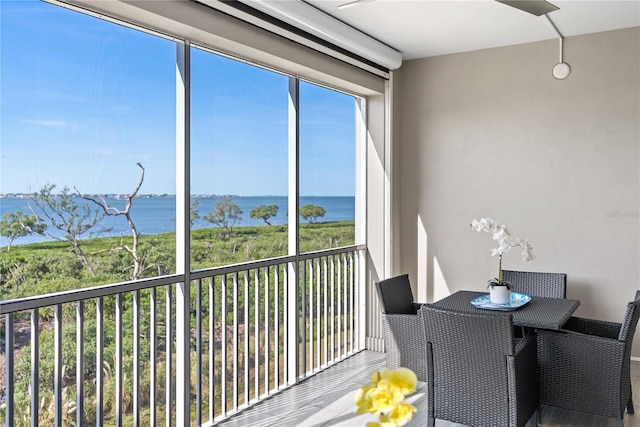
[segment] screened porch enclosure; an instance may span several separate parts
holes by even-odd
[[[9,251],[2,239],[0,306],[0,424],[9,426],[80,425],[213,425],[366,349],[383,350],[378,305],[371,284],[388,269],[389,193],[383,117],[388,116],[385,79],[196,2],[51,1],[17,2],[2,6],[3,37],[15,48],[5,51],[8,75],[55,96],[3,91],[3,99],[25,112],[64,116],[58,120],[13,120],[3,115],[2,203],[10,197],[16,209],[39,215],[24,202],[39,194],[32,181],[43,182],[53,201],[82,205],[89,197],[123,210],[130,201],[131,217],[112,217],[101,227],[67,237],[65,227],[40,235],[19,236]],[[321,203],[323,198],[345,198],[347,206],[339,215]],[[136,208],[164,205],[143,219]],[[88,248],[84,254],[68,242]],[[41,24],[22,25],[38,17]],[[37,140],[42,149],[28,149]],[[77,253],[90,262],[79,263]]]

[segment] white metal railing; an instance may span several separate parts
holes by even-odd
[[[212,425],[299,381],[363,349],[365,328],[362,311],[365,306],[365,246],[351,246],[294,256],[288,256],[208,269],[189,273],[190,287],[190,378],[176,378],[176,287],[184,283],[187,275],[173,275],[0,302],[0,338],[4,338],[4,390],[0,389],[0,420],[7,426],[36,425],[46,422],[59,426],[71,424],[82,425],[176,425],[176,382],[189,380],[191,424]],[[288,316],[290,306],[296,317]]]

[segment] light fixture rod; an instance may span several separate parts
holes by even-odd
[[[545,16],[557,34],[559,38],[559,62],[563,64],[563,41],[564,37],[563,36],[560,32],[557,27],[551,19],[546,13]]]
[[[559,41],[559,63],[563,63],[564,62],[563,57],[563,38],[560,38]]]

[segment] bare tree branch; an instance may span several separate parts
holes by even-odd
[[[79,196],[86,200],[90,201],[99,206],[107,216],[124,216],[132,233],[133,243],[131,247],[121,243],[121,249],[125,250],[133,257],[133,268],[132,279],[136,280],[140,278],[145,269],[145,262],[146,258],[141,256],[139,252],[139,233],[131,216],[131,209],[133,200],[137,195],[144,181],[145,173],[145,169],[142,164],[138,162],[137,166],[141,169],[140,178],[136,187],[126,198],[125,208],[121,210],[111,206],[103,196],[98,197],[100,200],[82,194],[76,189]]]

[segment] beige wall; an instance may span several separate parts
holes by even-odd
[[[504,268],[537,271],[564,272],[568,274],[568,297],[582,301],[577,315],[620,322],[625,306],[640,286],[639,258],[640,236],[640,27],[564,39],[564,59],[573,67],[567,80],[555,80],[550,72],[558,59],[558,40],[408,61],[394,74],[394,140],[393,144],[394,235],[400,242],[394,257],[394,273],[409,272],[419,301],[435,300],[459,289],[483,290],[487,280],[497,275],[497,259],[489,254],[494,245],[489,235],[472,231],[468,225],[471,219],[489,216],[507,225],[513,236],[527,238],[533,246],[536,259],[530,263],[523,262],[515,249],[504,256]],[[634,355],[640,355],[640,341],[636,339]]]

